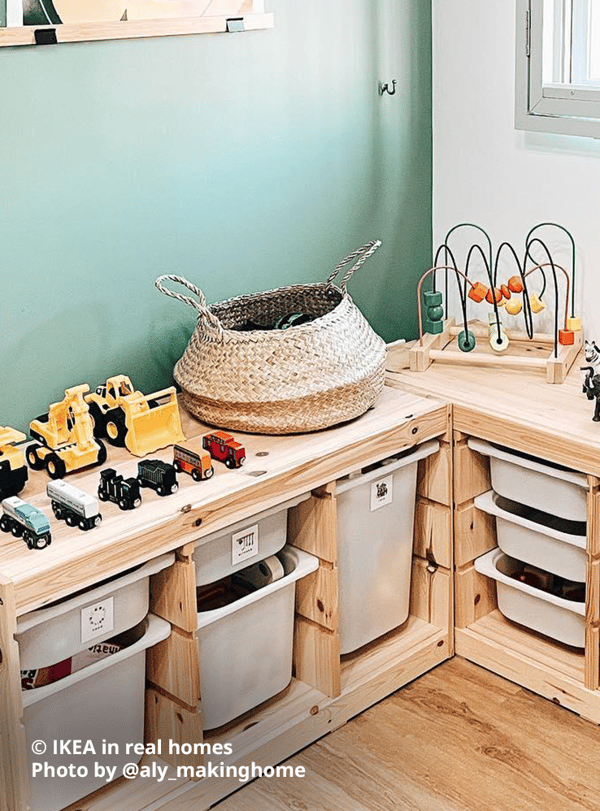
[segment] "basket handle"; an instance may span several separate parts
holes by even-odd
[[[347,270],[342,280],[340,287],[343,293],[346,294],[347,283],[353,275],[381,245],[381,240],[373,240],[350,254],[338,264],[334,270],[327,279],[326,284],[333,284],[340,271],[347,265],[356,259],[358,260],[352,267]]]
[[[222,332],[222,326],[219,320],[207,307],[205,297],[201,289],[196,286],[183,277],[170,274],[166,274],[157,278],[155,282],[157,289],[165,295],[178,300],[196,309],[199,314],[207,323],[211,327],[219,332]],[[198,297],[198,301],[190,297],[175,292],[164,286],[163,282],[167,280],[180,284],[188,289]]]

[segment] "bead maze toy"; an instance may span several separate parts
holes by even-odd
[[[576,251],[572,235],[562,226],[555,223],[541,223],[532,228],[526,238],[522,261],[511,243],[503,242],[494,254],[491,238],[481,227],[470,223],[462,223],[451,228],[435,256],[434,265],[420,277],[417,292],[419,339],[409,353],[411,371],[425,371],[433,361],[448,363],[504,366],[545,371],[547,383],[563,383],[583,344],[581,320],[574,314],[574,299]],[[571,266],[569,271],[555,261],[547,244],[534,234],[542,227],[558,229],[569,237],[571,249]],[[460,270],[448,240],[457,229],[473,228],[485,236],[485,247],[476,242],[468,248],[464,270]],[[551,279],[553,295],[551,312],[554,325],[553,333],[534,331],[534,317],[546,310],[547,273]],[[461,313],[460,320],[448,316],[449,288],[449,274],[454,276]],[[468,300],[480,306],[489,305],[486,322],[468,320]],[[500,262],[506,254],[516,271],[504,281],[498,282]],[[487,284],[469,278],[476,258],[485,271]],[[508,329],[503,318],[504,314],[513,318],[522,317],[524,330]],[[445,292],[436,288],[438,270],[445,273]],[[423,290],[423,284],[431,276],[433,282],[431,290]],[[532,278],[541,282],[539,290],[531,290]],[[539,250],[544,253],[539,262]]]

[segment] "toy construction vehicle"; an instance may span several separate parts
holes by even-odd
[[[98,387],[94,393],[86,396],[94,424],[94,433],[97,438],[105,437],[113,445],[127,448],[135,456],[144,456],[166,446],[185,439],[181,426],[175,388],[171,387],[146,396],[135,390],[129,378],[123,374],[109,378],[105,384]]]
[[[28,477],[28,472],[22,450],[13,447],[12,443],[25,440],[25,434],[12,428],[0,426],[0,501],[5,498],[15,496],[23,489]]]
[[[89,390],[87,383],[65,390],[65,397],[61,402],[50,405],[49,412],[30,422],[30,433],[37,442],[27,446],[26,457],[30,467],[35,470],[45,468],[49,476],[54,479],[62,478],[65,474],[85,467],[103,464],[106,460],[106,449],[102,442],[94,439],[93,432],[93,424],[83,394]]]

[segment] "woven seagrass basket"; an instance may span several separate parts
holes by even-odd
[[[182,277],[164,274],[155,281],[160,291],[195,308],[199,314],[196,328],[182,357],[175,366],[174,377],[181,388],[184,406],[197,418],[212,425],[253,433],[284,434],[319,430],[354,418],[365,412],[381,393],[384,383],[385,343],[373,330],[345,290],[351,275],[379,248],[379,240],[367,244],[344,259],[325,282],[291,286],[238,297],[208,306],[201,290]],[[314,320],[284,330],[271,328],[281,317],[292,313],[308,313]],[[174,292],[163,285],[166,280],[181,284],[197,296],[197,300]],[[241,331],[235,328],[247,322],[265,326],[264,330]],[[333,283],[340,271],[355,260],[355,264],[347,270],[339,288]]]

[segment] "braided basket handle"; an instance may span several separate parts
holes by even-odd
[[[346,294],[347,283],[353,275],[381,245],[381,241],[377,240],[373,240],[347,256],[346,258],[341,261],[327,279],[326,284],[333,284],[340,271],[347,265],[356,259],[358,260],[354,265],[347,270],[342,280],[340,287],[343,293]]]
[[[157,289],[165,295],[178,300],[194,308],[209,326],[219,332],[222,332],[222,326],[219,320],[207,307],[205,297],[201,289],[196,286],[183,277],[170,274],[166,274],[157,278],[155,282]],[[198,301],[190,297],[176,292],[164,286],[163,282],[167,280],[173,282],[180,284],[189,290],[197,296]]]

